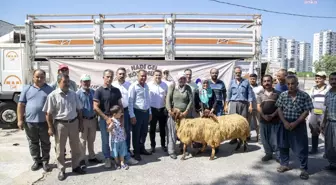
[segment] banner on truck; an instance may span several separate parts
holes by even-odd
[[[60,59],[50,59],[50,81],[52,82],[56,81],[57,77],[57,69],[60,64],[65,64],[69,66],[69,73],[71,80],[74,80],[78,85],[80,82],[80,76],[83,74],[87,74],[91,76],[91,84],[93,88],[97,88],[103,84],[103,71],[106,69],[112,69],[115,73],[118,68],[123,67],[126,69],[127,76],[126,80],[132,82],[137,81],[137,73],[140,69],[144,69],[148,72],[148,76],[147,81],[151,81],[155,70],[159,70],[168,69],[170,72],[170,78],[174,80],[178,72],[183,71],[188,68],[193,71],[193,79],[194,83],[197,78],[210,78],[210,70],[213,68],[219,69],[219,74],[218,78],[224,81],[227,86],[232,78],[232,74],[235,64],[236,60],[227,60],[195,61],[186,61],[178,60],[174,61],[156,60],[98,60]],[[116,81],[116,74],[115,79]]]

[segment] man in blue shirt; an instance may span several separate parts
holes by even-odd
[[[278,82],[275,86],[275,88],[274,86],[275,90],[280,92],[281,93],[287,91],[288,89],[286,82],[286,79],[287,73],[286,69],[280,69],[277,73],[277,78]]]
[[[235,79],[231,81],[226,100],[225,107],[225,112],[228,112],[228,104],[230,104],[230,107],[229,114],[234,114],[236,113],[246,118],[246,120],[248,116],[248,112],[251,113],[252,111],[253,92],[249,82],[247,79],[242,78],[242,72],[241,67],[235,67],[234,70],[235,75]],[[237,139],[230,140],[230,144],[233,144],[237,142]]]
[[[97,125],[97,120],[95,112],[93,108],[93,102],[94,90],[90,88],[91,82],[91,78],[89,75],[85,74],[81,76],[80,80],[81,84],[81,88],[77,91],[77,96],[78,94],[79,98],[83,105],[82,113],[83,117],[83,132],[80,133],[80,138],[83,149],[85,156],[86,150],[86,142],[88,146],[88,154],[89,152],[88,161],[91,162],[96,163],[100,163],[102,162],[95,157],[94,147],[94,143],[96,135]],[[85,166],[85,161],[84,158],[81,162],[81,166]]]
[[[137,161],[141,161],[141,157],[140,154],[147,155],[151,155],[152,153],[145,150],[145,143],[148,131],[148,125],[152,118],[152,114],[151,112],[150,105],[149,88],[146,82],[147,76],[147,72],[144,70],[139,70],[138,75],[138,80],[132,84],[129,88],[129,102],[128,109],[131,121],[132,127],[132,139],[134,151],[135,158]]]
[[[214,68],[210,70],[211,80],[209,80],[210,87],[215,93],[217,102],[216,105],[216,115],[219,116],[223,115],[224,113],[224,107],[226,96],[226,89],[225,85],[223,81],[218,79],[219,71],[218,69]]]
[[[34,161],[35,161],[31,168],[32,171],[35,171],[43,167],[44,171],[50,171],[49,163],[50,155],[50,137],[48,133],[48,127],[45,114],[42,110],[45,103],[48,95],[54,90],[45,83],[45,79],[46,75],[45,71],[39,69],[34,71],[33,76],[34,85],[25,85],[21,93],[17,109],[18,121],[18,125],[19,129],[25,129],[27,137],[29,143],[30,153]],[[41,149],[42,151],[42,157],[41,154]]]

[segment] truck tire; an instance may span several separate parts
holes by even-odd
[[[17,128],[17,112],[16,114],[17,105],[13,102],[1,102],[0,105],[0,123],[6,128]]]

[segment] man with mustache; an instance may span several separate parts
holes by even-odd
[[[332,72],[329,76],[329,82],[331,86],[331,88],[327,93],[325,97],[325,101],[326,111],[324,115],[324,120],[321,126],[321,131],[324,133],[325,137],[325,143],[326,159],[327,159],[329,163],[330,164],[324,168],[328,170],[336,171],[336,72]]]
[[[65,159],[64,152],[67,139],[69,136],[69,141],[71,150],[72,158],[72,171],[79,174],[83,174],[87,172],[80,167],[80,160],[83,159],[79,136],[79,131],[82,132],[83,131],[83,127],[82,110],[83,106],[79,98],[75,92],[69,89],[70,84],[70,80],[68,75],[64,74],[58,74],[57,80],[59,88],[58,88],[48,95],[47,100],[42,110],[47,113],[48,131],[49,135],[53,136],[55,133],[56,154],[58,163],[57,167],[61,170],[58,175],[58,179],[62,181],[66,178],[65,173]]]
[[[308,121],[312,136],[311,140],[312,142],[312,148],[310,152],[308,153],[312,154],[316,154],[318,151],[318,144],[319,140],[320,128],[319,128],[322,121],[323,115],[325,108],[324,104],[325,102],[325,96],[329,89],[326,83],[325,84],[326,77],[326,73],[324,72],[317,72],[315,76],[315,81],[316,85],[312,87],[311,92],[310,90],[310,95],[313,101],[314,107],[313,111],[309,113]]]
[[[259,96],[257,98],[257,109],[260,115],[260,134],[265,153],[265,155],[262,159],[262,161],[270,161],[273,157],[273,153],[277,154],[276,155],[276,160],[279,161],[279,152],[277,144],[277,135],[280,126],[279,122],[279,118],[277,112],[277,108],[275,104],[281,92],[276,91],[272,86],[273,80],[272,76],[268,75],[264,75],[262,79],[262,83],[264,90],[260,92]]]
[[[309,178],[309,175],[307,171],[308,167],[308,138],[306,122],[305,120],[309,113],[314,107],[312,101],[310,97],[306,92],[298,90],[298,80],[296,76],[287,76],[286,80],[288,88],[288,91],[281,93],[275,105],[278,107],[278,114],[281,120],[280,128],[278,134],[278,144],[280,152],[280,162],[281,166],[276,170],[280,173],[290,170],[289,165],[289,149],[291,149],[298,157],[300,161],[300,167],[301,171],[300,178],[305,180]]]

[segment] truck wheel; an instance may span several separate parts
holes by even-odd
[[[0,123],[4,125],[7,128],[16,128],[17,126],[17,116],[16,109],[17,107],[15,103],[11,102],[4,102],[0,103]]]

